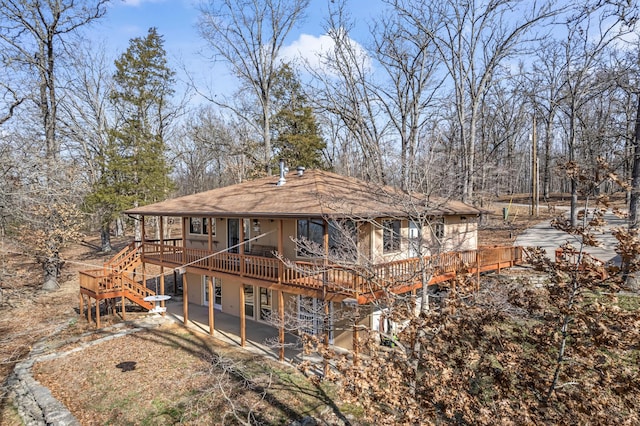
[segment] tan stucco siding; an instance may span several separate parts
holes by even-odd
[[[188,272],[184,275],[187,281],[187,285],[188,299],[190,303],[198,304],[200,305],[204,304],[204,296],[202,282],[202,276],[200,275]]]
[[[445,235],[443,247],[443,251],[458,251],[473,250],[477,249],[477,233],[478,227],[477,222],[477,218],[473,216],[450,216],[445,218]]]

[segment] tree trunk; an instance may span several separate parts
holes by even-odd
[[[638,103],[636,115],[635,132],[633,143],[632,185],[629,208],[629,230],[637,231],[638,227],[638,212],[640,209],[640,94],[638,94]]]
[[[124,222],[123,221],[121,217],[118,217],[115,222],[115,236],[119,237],[124,236],[125,232]]]
[[[552,133],[552,119],[551,115],[545,120],[545,134],[544,157],[543,180],[543,197],[546,203],[548,202],[550,193],[550,184],[551,180],[550,165],[551,158],[552,140],[551,131]]]
[[[638,211],[640,210],[640,94],[638,94],[638,103],[636,115],[635,132],[633,140],[632,188],[631,188],[629,208],[629,220],[628,229],[633,234],[637,234],[639,225]],[[632,259],[623,259],[622,269],[624,281],[630,289],[636,291],[640,290],[640,284],[637,273],[630,271],[630,263]]]
[[[42,289],[48,291],[56,291],[59,287],[58,280],[59,272],[61,268],[61,262],[57,253],[55,255],[47,259],[43,263],[44,277]]]
[[[110,238],[110,225],[108,222],[107,224],[103,224],[101,227],[101,248],[102,252],[107,253],[111,252],[112,248]]]
[[[272,176],[271,153],[271,146],[270,113],[270,107],[268,99],[266,100],[263,99],[264,108],[263,115],[263,137],[265,153],[264,162],[265,160],[265,171],[268,176]]]

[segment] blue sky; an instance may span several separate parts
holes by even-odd
[[[156,27],[159,33],[164,36],[165,46],[170,62],[179,75],[183,75],[180,69],[183,65],[199,79],[205,74],[213,74],[212,64],[205,60],[199,52],[204,48],[204,43],[199,36],[196,26],[199,13],[197,9],[198,0],[115,0],[109,7],[106,17],[92,28],[95,40],[106,43],[108,54],[115,58],[127,49],[130,38],[145,36],[149,27]],[[294,46],[303,50],[310,50],[317,47],[324,32],[323,26],[329,0],[311,0],[306,19],[290,33],[288,45],[290,49]],[[363,33],[367,31],[367,24],[370,17],[381,4],[380,0],[349,0],[348,9],[351,16],[357,20],[357,30]],[[215,68],[218,80],[226,70],[220,66]],[[222,86],[229,86],[231,78],[224,76]],[[210,87],[214,91],[226,92],[225,87]]]

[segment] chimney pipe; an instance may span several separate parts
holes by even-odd
[[[305,169],[305,167],[301,166],[299,166],[296,168],[298,176],[303,176]]]
[[[285,184],[286,183],[285,174],[288,170],[285,166],[284,158],[279,160],[280,172],[280,177],[277,183],[277,186],[281,186]]]

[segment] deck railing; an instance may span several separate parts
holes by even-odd
[[[384,289],[414,286],[423,279],[422,271],[426,271],[430,283],[441,282],[461,273],[477,273],[504,268],[522,262],[522,247],[482,247],[476,250],[443,253],[432,256],[399,260],[371,266],[326,264],[323,260],[285,263],[276,258],[224,252],[213,252],[203,249],[185,248],[175,244],[160,244],[156,242],[146,242],[137,247],[127,247],[102,269],[80,272],[80,286],[97,294],[125,288],[137,292],[142,289],[133,288],[127,276],[120,271],[120,266],[130,264],[134,255],[138,260],[167,267],[180,268],[188,267],[204,274],[218,272],[287,285],[298,288],[344,294],[350,296],[376,293]]]
[[[144,262],[178,268],[186,266],[205,272],[218,272],[247,277],[309,289],[349,294],[362,294],[378,291],[382,288],[397,285],[410,285],[421,278],[420,274],[424,268],[428,271],[432,282],[439,282],[456,274],[465,272],[474,273],[500,269],[522,262],[521,247],[482,247],[476,250],[443,253],[428,257],[398,260],[365,268],[357,265],[344,266],[332,264],[326,265],[321,260],[292,262],[285,265],[277,258],[273,258],[225,252],[217,253],[202,249],[187,248],[171,245],[145,242],[141,248]]]

